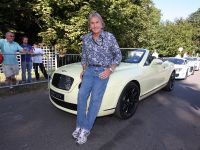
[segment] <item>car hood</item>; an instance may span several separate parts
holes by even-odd
[[[77,85],[79,85],[81,81],[80,76],[80,72],[81,74],[82,68],[81,63],[72,63],[74,64],[69,64],[58,68],[54,73],[62,74],[74,78],[74,82],[72,86],[70,91],[69,92]],[[129,68],[133,69],[139,66],[137,65],[139,64],[123,63],[123,62],[116,68],[115,73],[116,75],[118,71],[119,72],[123,70],[130,70]]]
[[[81,74],[82,68],[81,63],[75,63],[67,65],[66,65],[58,68],[54,73],[58,73],[70,76],[74,78],[78,77],[79,79],[80,75],[80,72]],[[116,72],[127,69],[137,67],[138,65],[139,64],[124,63],[123,62],[116,68],[115,72]]]
[[[187,68],[187,66],[185,65],[179,65],[175,64],[174,67],[174,68],[178,69],[176,68]]]

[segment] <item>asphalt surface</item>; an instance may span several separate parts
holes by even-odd
[[[174,91],[170,92],[160,91],[141,102],[135,115],[130,120],[121,120],[113,116],[102,117],[97,119],[87,143],[80,146],[76,145],[74,140],[71,135],[75,127],[76,116],[57,109],[50,103],[47,90],[33,91],[28,93],[13,95],[5,97],[0,97],[0,150],[80,150],[120,150],[124,149],[139,150],[200,150],[200,70],[186,80],[177,81],[175,87]]]

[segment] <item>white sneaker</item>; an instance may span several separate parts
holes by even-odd
[[[73,133],[72,134],[73,138],[76,139],[77,139],[81,131],[81,128],[77,127]]]
[[[77,144],[82,144],[86,143],[87,139],[87,138],[90,133],[88,130],[82,129],[81,130],[81,131],[76,141]]]

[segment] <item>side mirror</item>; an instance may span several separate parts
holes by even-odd
[[[156,65],[160,65],[164,62],[162,60],[158,59],[153,59],[153,62],[152,60],[151,65],[154,65],[152,66]]]

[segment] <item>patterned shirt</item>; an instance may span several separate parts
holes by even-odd
[[[82,55],[82,59],[81,63],[83,64],[90,65],[96,65],[109,66],[113,64],[120,64],[122,57],[120,49],[118,44],[115,38],[112,34],[108,32],[102,31],[100,34],[99,38],[95,41],[92,36],[92,33],[89,33],[84,36],[83,37]]]

